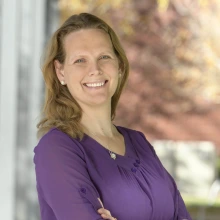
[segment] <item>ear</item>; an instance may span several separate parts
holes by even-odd
[[[64,79],[64,71],[63,64],[61,63],[57,60],[54,61],[54,66],[56,73],[57,76],[60,82],[62,81],[66,81]]]

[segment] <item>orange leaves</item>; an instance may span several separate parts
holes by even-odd
[[[166,11],[169,5],[170,0],[157,0],[158,8],[159,12],[163,12]]]
[[[216,103],[220,102],[220,40],[220,31],[219,27],[220,13],[220,0],[214,0],[138,0],[60,0],[61,19],[62,21],[74,13],[89,12],[94,14],[102,18],[110,24],[119,36],[128,54],[128,57],[132,57],[131,64],[131,73],[138,70],[139,74],[149,77],[145,80],[165,84],[169,81],[174,87],[178,87],[186,94],[194,94],[211,102]],[[157,81],[162,78],[161,82]],[[134,52],[132,48],[136,48]],[[174,97],[176,90],[174,89]],[[131,75],[131,82],[133,76]],[[135,54],[134,58],[132,54]]]

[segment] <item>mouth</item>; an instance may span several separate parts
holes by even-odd
[[[107,84],[108,80],[103,81],[91,83],[84,83],[83,85],[89,88],[99,88],[103,87]]]

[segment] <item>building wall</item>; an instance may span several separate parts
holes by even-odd
[[[1,219],[8,220],[16,219],[17,220],[35,220],[39,219],[39,211],[36,191],[35,186],[36,185],[33,161],[33,149],[37,142],[36,133],[36,126],[43,99],[43,81],[40,69],[40,58],[45,45],[46,40],[57,24],[59,18],[57,12],[57,0],[0,0],[0,98],[0,171],[1,175],[0,188],[0,212]]]

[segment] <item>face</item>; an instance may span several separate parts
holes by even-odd
[[[62,64],[57,61],[54,62],[58,79],[66,84],[71,94],[81,107],[90,106],[99,106],[108,105],[110,108],[111,102],[111,98],[114,94],[118,85],[119,71],[119,65],[118,60],[113,48],[109,35],[102,30],[94,29],[84,29],[68,34],[64,40],[64,47],[66,54],[65,62]]]

